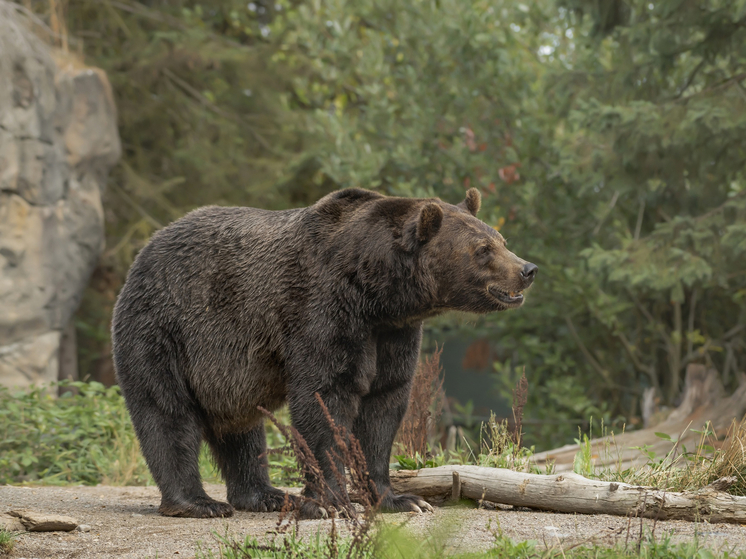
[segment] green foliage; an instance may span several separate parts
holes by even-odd
[[[113,87],[119,114],[119,127],[124,151],[122,162],[112,175],[107,201],[109,234],[113,238],[110,264],[127,264],[152,231],[197,206],[213,203],[225,204],[248,203],[264,207],[285,206],[289,202],[274,189],[300,138],[283,130],[282,102],[274,93],[283,88],[284,77],[267,66],[274,48],[264,36],[280,2],[270,4],[263,14],[248,9],[246,3],[228,0],[203,6],[183,1],[151,6],[131,0],[109,5],[104,10],[97,1],[76,2],[68,7],[67,24],[86,60],[106,70]]]
[[[560,111],[561,123],[555,132],[558,159],[554,169],[563,182],[573,187],[576,207],[590,210],[593,218],[579,221],[575,230],[588,246],[579,251],[571,273],[593,278],[572,300],[579,303],[569,314],[586,349],[585,362],[599,377],[613,379],[627,387],[646,385],[655,387],[668,403],[676,399],[687,363],[700,360],[716,365],[726,382],[733,382],[733,358],[742,363],[744,346],[735,336],[746,320],[744,301],[743,240],[746,211],[743,164],[746,147],[746,104],[742,82],[746,39],[742,8],[731,2],[684,3],[673,1],[655,2],[622,2],[626,16],[609,25],[588,15],[591,3],[575,2],[576,12],[565,20],[576,42],[572,75],[559,68],[549,74],[554,84],[548,98]]]
[[[52,396],[50,391],[57,391],[58,385],[21,392],[12,392],[0,386],[0,483],[87,484],[138,485],[153,484],[152,479],[140,451],[125,404],[118,387],[107,388],[99,383],[66,382],[58,384],[65,391],[59,399]],[[267,429],[268,446],[271,450],[269,456],[271,480],[277,485],[294,485],[298,483],[294,474],[297,470],[294,458],[288,454],[283,437],[276,427],[269,425]],[[203,445],[200,455],[200,470],[204,480],[216,482],[220,478],[207,447]]]
[[[265,421],[265,428],[267,439],[269,469],[270,479],[273,485],[285,487],[300,486],[302,482],[297,462],[289,444],[282,433],[272,421]],[[273,414],[282,425],[290,425],[289,409],[283,408]]]
[[[525,434],[529,444],[559,444],[572,438],[578,422],[592,416],[611,427],[639,421],[639,400],[644,387],[654,387],[668,406],[677,398],[687,364],[700,361],[717,367],[727,388],[733,388],[746,360],[746,276],[743,265],[746,248],[746,13],[742,2],[728,2],[544,0],[536,2],[440,0],[397,3],[392,0],[342,0],[268,3],[225,0],[205,6],[190,3],[144,4],[130,0],[105,5],[89,0],[68,5],[68,24],[87,60],[108,70],[119,108],[124,152],[122,164],[113,172],[106,200],[109,248],[101,264],[116,276],[101,304],[90,292],[78,318],[79,334],[88,356],[106,354],[107,309],[130,261],[152,231],[197,205],[237,203],[278,209],[309,203],[335,187],[361,185],[392,194],[430,196],[456,201],[470,185],[484,192],[482,218],[508,235],[511,249],[540,266],[539,277],[522,310],[463,321],[449,316],[430,323],[429,340],[457,327],[489,340],[496,355],[496,385],[508,394],[525,366],[530,388],[526,416],[539,423]],[[96,358],[80,359],[95,370]]]
[[[106,388],[98,383],[61,383],[63,388],[78,390],[78,395],[68,391],[58,398],[52,397],[48,391],[58,389],[54,385],[46,389],[35,388],[28,392],[12,393],[7,388],[0,388],[0,483],[34,482],[55,483],[78,483],[94,485],[103,481],[114,483],[145,484],[150,478],[136,442],[127,411],[117,387]]]
[[[513,145],[524,137],[518,120],[519,100],[532,101],[532,87],[542,70],[531,50],[536,47],[531,36],[518,33],[513,28],[534,23],[543,14],[516,9],[515,3],[453,0],[402,4],[389,0],[336,0],[328,2],[306,2],[288,13],[281,60],[294,72],[304,71],[293,82],[293,92],[300,108],[311,112],[311,129],[318,140],[314,153],[321,163],[321,169],[342,186],[361,184],[398,194],[460,196],[468,184],[494,190],[499,168],[517,162],[518,156]],[[513,27],[499,23],[502,19],[513,21]]]

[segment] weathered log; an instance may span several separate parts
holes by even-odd
[[[522,473],[504,469],[473,466],[444,466],[413,471],[401,471],[391,472],[392,489],[398,493],[412,493],[440,503],[454,494],[454,473],[458,473],[459,495],[463,498],[564,513],[601,514],[654,518],[661,520],[677,519],[695,521],[705,520],[714,523],[746,523],[746,497],[733,496],[722,491],[734,483],[736,478],[722,478],[711,485],[696,491],[673,492],[621,483],[592,480],[573,473],[546,475]]]

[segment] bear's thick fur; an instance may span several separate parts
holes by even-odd
[[[230,515],[233,510],[270,511],[281,509],[284,495],[269,484],[263,418],[256,406],[274,410],[288,402],[293,423],[320,462],[331,487],[337,487],[326,452],[332,445],[331,430],[314,395],[318,392],[338,424],[352,431],[360,442],[386,510],[407,511],[429,506],[416,496],[390,493],[389,460],[393,440],[404,414],[419,352],[423,319],[453,309],[483,314],[518,307],[524,302],[521,292],[532,283],[537,268],[509,252],[501,235],[475,217],[481,201],[474,188],[457,207],[437,199],[396,198],[361,189],[345,189],[326,196],[310,207],[277,212],[237,207],[207,207],[196,210],[156,233],[136,258],[115,307],[112,331],[115,368],[144,456],[162,494],[161,514],[177,516],[205,517]],[[204,492],[197,465],[201,439],[208,441],[227,485],[229,505],[212,499]],[[307,517],[322,513],[309,509]]]

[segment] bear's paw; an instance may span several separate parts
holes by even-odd
[[[159,510],[160,514],[167,516],[197,518],[205,518],[228,517],[233,515],[234,509],[230,504],[212,499],[208,497],[199,497],[193,500],[187,501],[173,502],[162,500]]]
[[[252,512],[278,512],[283,510],[287,501],[289,511],[296,508],[298,500],[297,497],[288,494],[278,489],[270,487],[260,489],[243,495],[233,496],[229,496],[229,502],[238,510]]]

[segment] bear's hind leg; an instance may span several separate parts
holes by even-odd
[[[227,486],[228,502],[238,510],[257,512],[267,512],[280,511],[285,504],[286,494],[270,485],[264,424],[262,423],[245,433],[231,433],[220,436],[209,435],[208,440]],[[295,503],[295,497],[287,496],[291,503]]]
[[[178,411],[166,412],[151,399],[140,395],[138,403],[128,402],[132,411],[132,420],[139,438],[142,452],[150,470],[162,494],[162,500],[158,511],[166,516],[202,518],[231,516],[234,511],[230,504],[211,499],[205,492],[201,481],[198,464],[199,453],[202,437],[202,428],[196,413],[191,410],[183,409]]]

